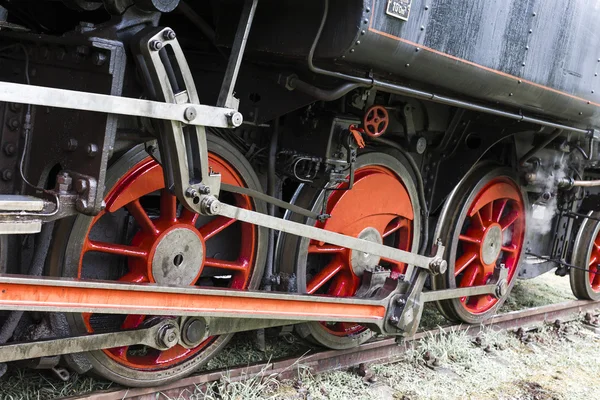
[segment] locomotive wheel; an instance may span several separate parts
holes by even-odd
[[[508,291],[502,298],[497,299],[491,295],[473,296],[441,301],[437,303],[438,308],[445,317],[451,320],[469,323],[479,323],[494,314],[507,298],[516,280],[525,239],[526,211],[526,197],[522,192],[510,170],[496,167],[482,165],[464,179],[450,196],[443,209],[434,238],[441,238],[446,247],[445,257],[448,262],[447,273],[434,278],[433,285],[435,290],[485,285],[489,282],[496,265],[504,263],[508,269]]]
[[[600,300],[600,271],[598,271],[598,264],[600,264],[600,222],[589,219],[587,219],[582,223],[575,240],[571,263],[576,266],[587,268],[590,272],[572,268],[570,271],[570,282],[573,293],[578,299],[589,300]],[[600,212],[594,212],[590,215],[596,218],[600,217]]]
[[[162,169],[140,146],[127,153],[109,169],[107,176],[106,210],[94,218],[78,216],[67,234],[62,277],[109,280],[132,283],[155,282],[162,285],[227,287],[235,289],[256,289],[260,283],[265,261],[266,235],[264,229],[223,217],[204,217],[184,209],[172,194],[165,190]],[[123,347],[83,353],[95,372],[108,379],[129,386],[147,386],[167,383],[187,375],[214,356],[228,341],[232,335],[223,335],[207,339],[196,347],[188,349],[178,345],[164,352],[142,346]],[[215,171],[221,173],[223,183],[260,190],[259,180],[249,164],[240,153],[223,140],[208,135],[209,165]],[[160,318],[142,315],[68,314],[66,318],[72,334],[135,329]],[[223,192],[220,197],[221,201],[244,208],[267,212],[264,203],[254,201],[250,197]]]
[[[420,231],[420,213],[417,194],[412,178],[402,163],[390,155],[382,153],[369,153],[357,157],[354,186],[350,191],[327,189],[327,213],[332,216],[324,222],[306,221],[294,214],[285,217],[298,222],[304,222],[315,226],[410,251],[417,251]],[[360,286],[363,272],[367,267],[381,265],[391,270],[393,278],[405,272],[406,264],[382,260],[378,257],[295,236],[282,234],[278,242],[278,263],[281,267],[294,266],[297,279],[298,292],[303,293],[345,297],[353,296]],[[373,336],[373,332],[359,324],[345,323],[310,322],[296,326],[297,333],[309,341],[333,349],[351,348],[364,342]],[[301,184],[292,201],[297,205],[321,213],[326,191]],[[348,185],[344,183],[334,189],[344,189]]]

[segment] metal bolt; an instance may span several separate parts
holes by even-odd
[[[11,117],[7,123],[8,127],[13,131],[19,128],[20,124],[19,120],[18,119],[13,117],[12,119]]]
[[[102,53],[97,52],[93,54],[92,60],[94,64],[94,65],[99,66],[103,65],[106,61],[107,60],[107,56],[106,55]]]
[[[78,146],[78,142],[77,140],[73,138],[69,138],[66,143],[66,147],[65,145],[67,151],[71,151],[71,152],[76,150]]]
[[[188,107],[184,112],[184,116],[185,120],[189,121],[193,121],[196,117],[197,116],[197,112],[194,107]]]
[[[205,185],[201,184],[198,189],[201,194],[207,195],[211,193],[210,187],[209,187]]]
[[[227,118],[230,125],[234,127],[238,127],[242,125],[243,121],[243,117],[241,113],[237,112],[233,112],[233,113],[227,115]]]
[[[96,144],[92,143],[87,145],[87,151],[86,149],[88,156],[93,158],[94,157],[97,155],[98,151],[98,147]]]
[[[7,181],[8,181],[12,180],[13,176],[13,174],[12,170],[8,169],[4,169],[3,171],[2,169],[2,180]]]
[[[446,272],[447,268],[447,261],[440,258],[435,258],[430,264],[430,269],[433,274],[442,274]]]
[[[185,195],[190,198],[199,197],[199,194],[197,190],[191,187],[190,187],[186,190]]]
[[[170,29],[163,32],[163,38],[166,40],[173,40],[176,38],[176,34],[172,29],[171,31]]]
[[[178,331],[175,326],[169,324],[161,328],[158,335],[158,342],[163,345],[167,348],[171,348],[177,344],[178,340]]]
[[[206,215],[214,215],[218,213],[220,209],[220,203],[216,198],[207,196],[202,199],[201,208],[202,213]]]
[[[22,104],[18,103],[10,103],[10,110],[14,112],[19,112],[22,108]]]
[[[396,302],[397,304],[402,306],[405,305],[406,302],[404,298],[403,298],[400,297],[396,299]]]
[[[77,179],[76,183],[75,184],[75,189],[77,193],[82,194],[87,191],[88,187],[88,183],[87,180],[83,179]]]
[[[11,156],[15,154],[16,152],[16,148],[15,144],[11,142],[7,142],[4,146],[4,152],[7,156]]]
[[[395,325],[397,325],[399,322],[399,317],[395,316],[391,316],[389,319],[390,324]]]
[[[157,40],[154,40],[149,43],[150,50],[154,51],[158,51],[162,49],[163,45],[163,43]]]

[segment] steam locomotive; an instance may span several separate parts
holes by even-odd
[[[515,282],[551,271],[569,278],[576,298],[600,300],[600,177],[599,173],[600,107],[600,37],[588,28],[600,19],[600,1],[516,0],[279,0],[2,0],[0,12],[0,373],[10,367],[52,368],[59,364],[79,373],[92,372],[124,385],[145,386],[170,382],[193,372],[221,350],[235,333],[291,324],[302,339],[334,350],[357,346],[379,333],[400,338],[414,334],[425,303],[434,302],[446,319],[476,324],[493,315],[507,298]]]

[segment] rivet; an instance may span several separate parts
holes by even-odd
[[[2,180],[7,181],[8,181],[12,180],[13,176],[13,172],[9,169],[4,169],[2,172]]]
[[[361,30],[361,35],[365,35],[366,33],[366,31],[365,30]]]
[[[536,12],[533,12],[532,15],[533,16],[535,17],[537,14]]]
[[[420,48],[416,48],[415,51],[418,52],[420,51]]]
[[[596,73],[593,75],[596,77],[599,75]]]
[[[520,80],[518,80],[518,84],[521,84],[523,82]]]
[[[522,63],[523,68],[525,65],[525,63]]]
[[[529,46],[526,46],[525,49],[528,50],[529,50]]]
[[[368,6],[365,10],[367,13],[371,11],[371,10]]]
[[[355,51],[355,50],[353,47],[351,50],[350,48],[350,53],[354,53]]]
[[[583,112],[579,112],[579,115],[583,115]]]
[[[7,142],[4,146],[4,151],[7,156],[11,156],[15,154],[16,152],[16,148],[15,144],[11,142]]]
[[[425,7],[425,10],[429,10],[429,6],[427,4]]]
[[[409,67],[411,65],[407,63],[405,66],[405,67]]]
[[[513,96],[513,93],[509,93],[509,96]]]
[[[594,90],[591,90],[591,93],[594,93]]]
[[[529,31],[530,35],[533,31],[531,28]]]
[[[360,40],[357,40],[355,44],[358,45],[360,45],[361,41],[360,43]]]
[[[366,18],[363,22],[366,24],[370,23],[369,22],[368,18],[367,20]]]
[[[425,30],[425,28],[426,27],[422,26],[420,28],[421,31]]]

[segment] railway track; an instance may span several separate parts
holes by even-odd
[[[435,333],[462,330],[468,330],[470,335],[477,335],[483,328],[492,327],[497,330],[509,330],[555,320],[570,321],[578,318],[580,314],[600,309],[600,301],[586,301],[578,300],[543,306],[497,315],[480,325],[453,325],[420,332],[398,345],[393,338],[373,341],[352,349],[338,351],[326,350],[307,355],[302,358],[302,365],[310,368],[313,373],[322,373],[328,371],[347,368],[361,364],[374,362],[383,363],[399,360],[410,345]],[[297,356],[274,361],[236,367],[231,369],[210,371],[183,379],[168,385],[147,388],[129,389],[114,389],[65,398],[63,400],[89,399],[96,400],[144,400],[157,399],[160,394],[166,398],[181,398],[182,393],[193,393],[198,386],[217,381],[225,374],[233,381],[258,374],[277,375],[283,379],[293,378],[297,370],[293,366],[299,361]]]

